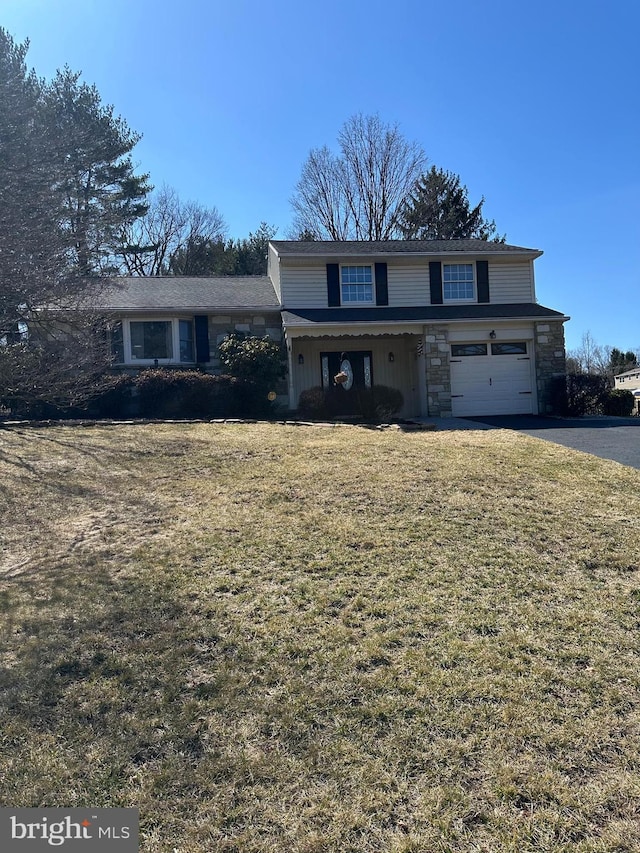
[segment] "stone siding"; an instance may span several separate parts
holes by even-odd
[[[210,358],[207,368],[213,372],[218,372],[220,364],[217,354],[217,346],[232,332],[238,332],[262,338],[266,336],[278,344],[282,341],[283,333],[280,314],[265,314],[227,315],[220,314],[209,316],[208,328],[209,332]]]
[[[428,415],[436,417],[451,417],[451,388],[448,333],[442,326],[425,326],[424,348],[425,370],[426,375]]]
[[[553,387],[555,378],[566,376],[566,360],[563,322],[535,322],[536,372],[538,403],[539,415],[554,414],[554,402]]]

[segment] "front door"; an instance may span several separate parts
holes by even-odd
[[[358,392],[363,389],[372,387],[372,351],[334,351],[320,353],[321,365],[322,387],[328,390],[332,396],[333,410],[338,414],[358,414]]]

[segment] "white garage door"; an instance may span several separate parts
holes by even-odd
[[[533,414],[532,371],[530,346],[528,342],[518,341],[514,342],[459,344],[451,344],[451,371],[452,415],[459,416],[518,414]]]

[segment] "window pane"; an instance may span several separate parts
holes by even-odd
[[[445,300],[474,299],[474,277],[472,264],[443,264],[443,295]]]
[[[491,343],[491,350],[493,355],[520,354],[526,354],[527,350],[526,342],[510,342],[506,343]]]
[[[148,360],[159,359],[169,359],[173,358],[172,335],[172,326],[171,321],[160,321],[138,322],[130,322],[131,344],[131,351],[132,359]]]
[[[356,302],[363,303],[371,303],[373,300],[373,289],[371,284],[342,284],[342,303],[349,303]]]
[[[477,344],[451,344],[451,353],[452,357],[471,356],[483,356],[487,355],[487,345],[482,343]]]
[[[180,362],[190,362],[194,361],[193,325],[191,321],[183,320],[179,320]]]
[[[117,322],[112,326],[110,331],[111,345],[111,355],[116,363],[124,363],[124,352],[123,329],[121,322]]]
[[[373,283],[371,266],[341,266],[341,280],[343,284]]]

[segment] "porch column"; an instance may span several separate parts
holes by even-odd
[[[418,380],[419,402],[419,410],[421,418],[429,416],[428,405],[427,382],[425,347],[425,337],[424,333],[418,338],[417,349],[417,362]]]
[[[293,350],[292,352],[293,341],[288,335],[286,328],[284,330],[286,350],[287,352],[287,375],[288,385],[289,407],[290,410],[296,409],[297,401],[294,397],[293,355]]]

